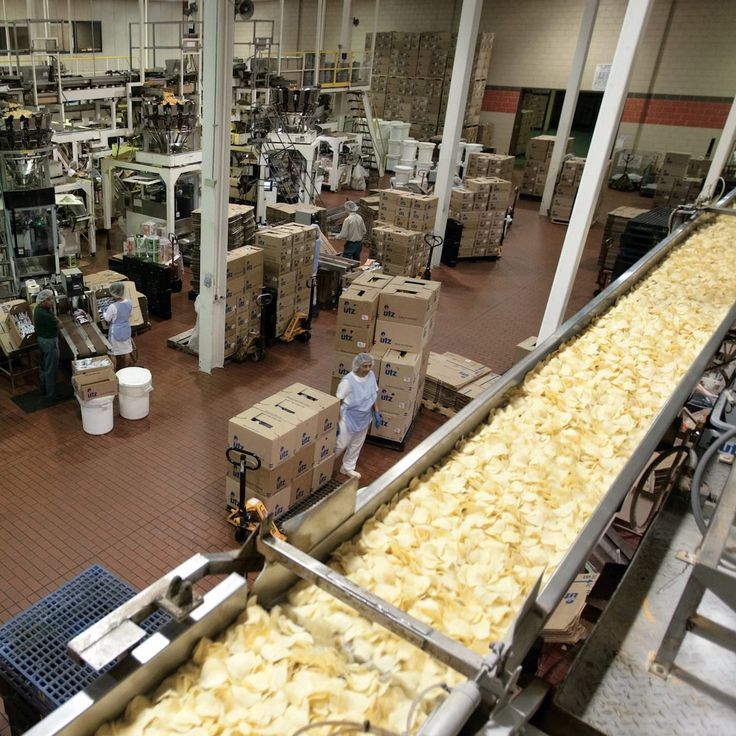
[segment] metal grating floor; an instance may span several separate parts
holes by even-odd
[[[691,736],[695,734],[736,734],[736,654],[692,634],[686,636],[670,677],[665,681],[647,671],[649,658],[657,650],[689,573],[689,566],[674,557],[679,550],[694,551],[701,538],[689,509],[680,498],[671,498],[650,532],[614,600],[605,612],[592,636],[585,645],[556,698],[557,705],[605,734],[666,734],[670,736]],[[736,626],[736,614],[711,593],[705,593],[699,612],[734,630]]]

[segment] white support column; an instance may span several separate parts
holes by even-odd
[[[323,42],[324,16],[324,12],[326,0],[317,0],[317,21],[315,39],[315,66],[313,86],[319,86],[320,62],[320,54]]]
[[[199,370],[209,373],[215,368],[224,366],[224,350],[227,233],[227,215],[229,188],[229,156],[231,105],[231,84],[234,34],[233,7],[230,3],[217,0],[204,0],[203,55],[203,122],[202,127],[203,149],[201,206],[202,214],[200,253],[200,303],[198,316],[200,325]]]
[[[370,65],[369,70],[368,81],[369,85],[372,81],[372,75],[373,63],[375,56],[375,50],[380,8],[380,0],[375,0],[374,8],[373,27],[372,32]],[[365,64],[365,59],[363,63]]]
[[[565,96],[563,103],[554,146],[539,212],[544,216],[548,215],[553,196],[555,185],[562,161],[566,153],[568,140],[577,103],[583,73],[599,5],[599,0],[586,0],[581,21],[577,43],[573,58]]]
[[[145,81],[146,54],[145,50],[146,40],[146,28],[145,24],[146,12],[146,0],[139,0],[139,47],[139,80],[142,85]],[[129,120],[129,126],[131,124]]]
[[[434,194],[438,197],[438,207],[435,224],[435,233],[444,236],[448,215],[449,202],[465,111],[483,1],[479,0],[463,0],[445,118]],[[433,265],[439,264],[441,255],[440,248],[434,250],[432,261]]]
[[[697,199],[698,203],[710,201],[714,194],[723,169],[726,164],[733,149],[736,138],[736,97],[735,97],[715,151],[703,188]]]
[[[342,16],[341,27],[340,44],[341,60],[348,61],[351,50],[352,42],[352,0],[343,0]]]
[[[629,0],[613,59],[610,73],[590,145],[589,152],[563,245],[555,276],[536,344],[541,343],[553,334],[562,322],[598,199],[626,97],[633,63],[645,30],[654,0]]]
[[[278,53],[278,57],[277,72],[279,76],[281,75],[282,65],[282,58],[284,54],[283,47],[284,14],[284,6],[285,0],[280,0],[279,17]]]

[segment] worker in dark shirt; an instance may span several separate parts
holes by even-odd
[[[34,313],[34,323],[36,338],[40,354],[39,374],[40,378],[40,391],[45,394],[47,399],[50,403],[56,401],[56,379],[59,361],[59,353],[58,336],[61,323],[53,313],[54,293],[47,288],[39,292]]]

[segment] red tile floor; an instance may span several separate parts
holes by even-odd
[[[214,551],[233,547],[232,535],[225,521],[224,493],[226,425],[229,417],[296,380],[329,391],[336,314],[323,310],[314,322],[311,343],[273,344],[262,363],[231,363],[209,375],[198,372],[196,358],[166,347],[166,339],[192,326],[195,313],[185,291],[173,297],[173,319],[166,321],[152,320],[151,330],[137,337],[141,364],[153,372],[150,416],[141,421],[127,421],[116,415],[114,430],[106,436],[87,436],[82,430],[79,406],[73,400],[27,416],[11,402],[9,384],[0,384],[0,624],[96,562],[140,589],[197,551]],[[538,330],[566,228],[539,216],[537,202],[521,200],[501,259],[496,262],[464,262],[455,268],[437,267],[435,277],[443,283],[432,349],[441,352],[449,350],[486,363],[499,374],[511,366],[515,345]],[[593,295],[602,224],[591,229],[568,312],[575,312]],[[399,459],[396,451],[366,446],[358,464],[367,484]],[[423,409],[407,447],[413,447],[446,420]],[[638,196],[608,191],[601,212],[623,204],[646,206]],[[107,254],[103,247],[89,270],[105,269]],[[344,194],[325,198],[342,201]]]

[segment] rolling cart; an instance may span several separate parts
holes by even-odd
[[[425,280],[431,280],[432,277],[431,272],[432,257],[435,249],[442,246],[445,240],[440,236],[433,233],[425,233],[424,240],[429,247],[428,260],[425,268],[419,277]]]

